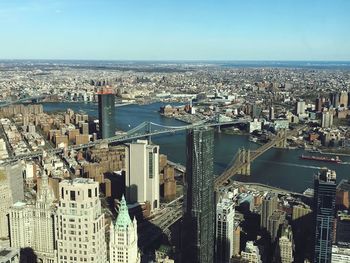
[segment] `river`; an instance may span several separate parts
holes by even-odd
[[[305,152],[300,149],[296,150],[278,149],[270,149],[251,164],[251,176],[237,176],[236,179],[242,181],[256,182],[273,186],[297,192],[301,192],[309,187],[313,187],[313,177],[319,168],[327,166],[337,172],[337,180],[339,183],[341,179],[350,179],[350,157],[340,156],[345,164],[325,163],[309,160],[300,160],[299,156]],[[126,131],[136,126],[145,121],[149,121],[163,125],[172,126],[181,126],[185,123],[162,116],[157,112],[164,103],[155,103],[146,105],[129,105],[115,108],[116,114],[115,120],[117,129]],[[238,135],[231,135],[223,133],[215,133],[214,164],[214,168],[215,174],[219,174],[225,170],[232,160],[235,154],[240,147],[249,147],[253,149],[258,147],[258,145],[249,141],[248,136]],[[180,163],[185,164],[186,143],[185,132],[158,136],[151,138],[153,142],[160,145],[160,152],[166,154],[170,160]],[[81,110],[92,116],[97,118],[98,114],[97,104],[79,103],[44,103],[44,111],[65,111],[68,107],[77,112]]]

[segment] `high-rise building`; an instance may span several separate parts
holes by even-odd
[[[101,208],[101,203],[99,197],[99,184],[91,179],[79,178],[71,180],[63,180],[59,185],[60,200],[55,220],[56,230],[57,254],[58,262],[63,263],[87,262],[102,263],[107,263],[107,256],[105,236],[105,220]]]
[[[13,203],[12,198],[12,193],[9,184],[8,179],[4,171],[0,169],[0,238],[5,239],[9,237],[8,225],[8,221],[7,216],[9,211],[8,211],[12,204]]]
[[[336,223],[336,243],[341,245],[344,244],[350,244],[350,215],[345,212],[341,211],[340,210],[337,214]]]
[[[321,112],[322,110],[323,102],[322,98],[316,98],[315,104],[315,108],[316,112]]]
[[[333,123],[333,112],[331,111],[326,111],[322,112],[322,122],[321,124],[322,128],[328,128],[332,127]]]
[[[228,262],[233,255],[233,248],[234,242],[233,238],[234,228],[234,219],[235,213],[234,202],[230,199],[224,198],[217,203],[216,212],[216,263],[223,263]]]
[[[346,91],[342,91],[340,94],[340,97],[339,102],[340,106],[345,107],[347,107],[348,103],[348,93]]]
[[[240,239],[241,231],[240,222],[235,222],[233,236],[233,256],[236,256],[240,254]]]
[[[268,219],[268,223],[267,230],[270,234],[272,242],[274,242],[278,236],[280,229],[286,217],[286,212],[285,212],[281,210],[275,210],[272,214]]]
[[[6,177],[7,177],[9,185],[11,190],[13,203],[24,200],[24,184],[23,177],[22,166],[20,162],[18,162],[13,164],[1,166],[0,168],[3,172]]]
[[[140,254],[138,250],[137,242],[138,238],[137,233],[137,225],[136,218],[132,221],[129,215],[128,210],[124,196],[123,196],[120,203],[119,212],[115,223],[112,222],[110,226],[110,235],[109,252],[110,258],[109,256],[110,263],[122,263],[126,262],[131,263],[140,263]]]
[[[268,225],[268,220],[269,218],[277,208],[278,204],[278,200],[277,196],[270,194],[269,194],[265,196],[262,201],[262,205],[260,221],[260,227],[264,229],[267,229]]]
[[[212,129],[206,128],[196,128],[189,131],[187,135],[187,161],[185,191],[183,226],[182,231],[183,235],[182,244],[182,262],[193,262],[210,263],[214,262],[214,237],[215,216],[214,193],[213,158],[214,134]]]
[[[340,96],[338,92],[333,92],[335,93],[330,93],[330,100],[331,104],[333,107],[334,108],[338,108],[339,106]]]
[[[159,168],[159,145],[150,145],[147,140],[137,140],[138,142],[129,144],[129,146],[126,163],[126,194],[128,203],[143,203],[147,201],[150,202],[151,210],[155,209],[159,207],[160,193]]]
[[[315,194],[314,195],[314,201],[315,231],[314,258],[314,263],[330,263],[331,261],[332,248],[334,221],[335,213],[336,181],[336,172],[328,169],[323,169],[315,176],[314,187]]]
[[[249,241],[246,243],[246,247],[244,251],[242,251],[241,256],[244,261],[251,263],[262,263],[260,252],[258,247],[254,245],[253,241]]]
[[[55,198],[52,190],[48,183],[48,178],[46,173],[44,172],[40,181],[41,184],[37,194],[35,205],[29,204],[22,202],[16,202],[11,208],[9,213],[10,229],[11,245],[12,247],[21,248],[31,247],[37,256],[39,261],[43,263],[55,263],[56,261],[54,222],[55,208],[54,202]]]
[[[297,115],[304,114],[305,112],[305,110],[306,106],[305,101],[297,101],[295,107],[296,116]]]
[[[269,120],[274,120],[275,118],[275,113],[274,108],[275,107],[271,106],[269,108]]]
[[[287,223],[285,222],[282,227],[281,234],[281,235],[278,242],[278,258],[277,262],[286,263],[290,263],[294,262],[294,255],[293,257],[294,249],[294,245],[293,234],[291,226]]]
[[[334,263],[346,263],[350,262],[350,250],[349,246],[343,247],[341,247],[333,245],[332,248],[332,258],[331,262]]]
[[[115,105],[115,95],[110,88],[106,87],[105,87],[98,92],[98,105],[99,123],[99,127],[100,137],[104,139],[105,138],[111,137],[115,135],[114,117]]]

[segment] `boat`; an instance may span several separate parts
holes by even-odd
[[[320,156],[310,156],[302,155],[301,154],[300,159],[309,160],[311,160],[327,162],[338,163],[342,163],[342,161],[337,155],[335,158],[331,158]]]
[[[249,139],[250,142],[252,142],[256,143],[258,140],[258,138],[256,137],[250,136]]]

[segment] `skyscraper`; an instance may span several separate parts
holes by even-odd
[[[345,107],[347,108],[348,104],[348,93],[346,91],[342,91],[340,94],[339,102],[340,106]]]
[[[100,90],[97,94],[98,94],[98,105],[99,121],[99,125],[100,137],[104,139],[105,138],[111,137],[115,135],[114,117],[115,101],[115,95],[109,87],[105,87]]]
[[[333,170],[323,169],[315,176],[314,187],[314,208],[315,222],[316,230],[315,228],[314,259],[314,263],[331,263],[332,246],[334,221],[336,189],[336,174]]]
[[[140,263],[140,253],[138,252],[137,239],[137,225],[136,218],[132,221],[129,215],[128,210],[124,196],[123,196],[120,203],[119,212],[115,223],[112,222],[110,226],[110,243],[109,245],[110,263],[122,263],[126,262],[133,263]]]
[[[297,115],[302,114],[306,113],[305,112],[305,110],[306,104],[305,106],[305,101],[298,101],[297,103],[296,101],[295,109],[296,107],[295,111]]]
[[[333,92],[335,93],[330,93],[330,99],[331,105],[334,107],[332,108],[337,108],[339,107],[340,97],[339,93],[337,92]]]
[[[321,124],[322,128],[328,128],[332,126],[333,124],[333,112],[331,111],[326,111],[322,112],[322,122]]]
[[[8,180],[6,175],[4,171],[0,169],[0,238],[2,238],[7,239],[9,235],[8,228],[8,218],[7,220],[8,211],[13,202],[12,201],[12,195]]]
[[[261,217],[260,220],[260,227],[264,229],[267,229],[268,225],[268,220],[269,218],[277,208],[278,203],[278,199],[277,196],[268,194],[270,195],[265,196],[262,201]]]
[[[59,185],[60,200],[56,217],[56,230],[57,252],[58,262],[63,263],[87,262],[102,263],[107,263],[107,256],[105,236],[105,224],[104,215],[101,209],[101,203],[99,197],[99,184],[91,179],[79,178],[72,180],[63,180]]]
[[[39,261],[43,263],[55,263],[56,261],[55,245],[54,218],[55,210],[54,199],[54,194],[51,188],[48,184],[48,178],[46,173],[44,172],[40,180],[41,184],[40,188],[37,194],[35,205],[21,202],[17,202],[10,208],[10,220],[11,246],[13,247],[20,248],[31,247],[37,255]]]
[[[286,222],[285,221],[282,227],[281,235],[278,242],[277,252],[278,254],[278,258],[277,262],[286,263],[291,263],[295,260],[293,255],[294,251],[294,245],[293,234],[291,226]]]
[[[160,195],[159,190],[160,187],[159,182],[159,145],[149,145],[147,140],[137,140],[137,142],[129,144],[129,145],[126,163],[126,194],[128,203],[142,203],[149,201],[151,205],[151,210],[158,208],[159,206]]]
[[[234,222],[235,210],[233,201],[230,199],[226,199],[224,198],[218,202],[216,212],[216,263],[222,263],[229,262],[230,258],[233,256],[234,236],[233,237],[234,231]]]
[[[213,148],[214,134],[212,129],[206,128],[196,128],[189,131],[187,137],[187,159],[186,178],[185,191],[183,227],[182,231],[183,235],[182,246],[182,262],[194,262],[209,263],[214,262],[214,235],[215,217],[214,194],[213,159]]]

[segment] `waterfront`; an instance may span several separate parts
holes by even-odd
[[[342,156],[341,157],[345,164],[326,163],[309,160],[300,160],[299,156],[305,152],[299,149],[295,150],[271,149],[256,160],[252,165],[252,175],[248,177],[237,176],[236,180],[248,181],[266,184],[297,192],[301,192],[313,184],[313,174],[321,167],[327,167],[336,171],[338,183],[342,179],[349,179],[350,175],[350,157]],[[115,108],[116,112],[116,128],[122,130],[128,130],[145,121],[150,121],[163,125],[176,126],[185,125],[182,122],[159,115],[158,111],[162,103],[154,103],[146,105],[129,105]],[[229,164],[237,151],[241,147],[249,147],[253,149],[258,147],[258,145],[249,141],[248,136],[238,135],[231,135],[223,133],[216,133],[215,136],[214,162],[215,173],[220,174]],[[185,164],[185,142],[186,144],[185,132],[174,134],[170,134],[152,138],[155,143],[159,144],[161,153],[167,154],[169,159],[175,162]],[[88,114],[97,118],[97,104],[77,103],[44,103],[44,111],[63,111],[70,108],[76,111],[82,110]]]

